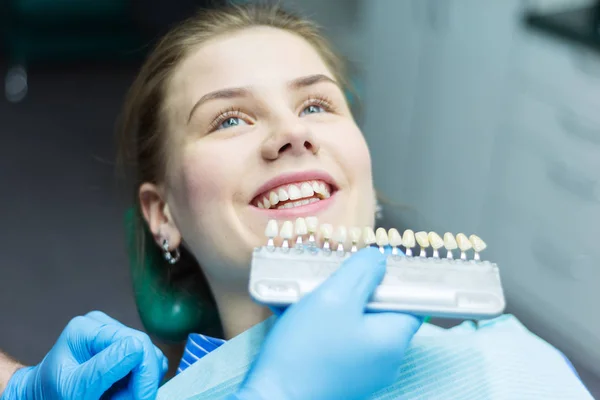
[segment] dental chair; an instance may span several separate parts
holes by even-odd
[[[206,280],[195,266],[188,267],[188,261],[192,256],[182,249],[180,262],[173,265],[168,264],[163,258],[161,250],[155,245],[153,236],[145,227],[143,231],[147,244],[143,260],[137,257],[138,236],[135,224],[137,209],[131,208],[126,214],[125,220],[128,243],[129,262],[135,300],[139,315],[146,332],[151,336],[164,343],[180,343],[186,340],[189,333],[200,333],[215,337],[223,337],[217,309],[210,293],[206,293]]]

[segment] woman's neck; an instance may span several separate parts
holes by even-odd
[[[212,285],[213,294],[218,308],[225,338],[228,340],[238,335],[247,330],[251,327],[263,321],[272,315],[271,311],[266,307],[259,305],[252,300],[246,290],[234,290],[229,282],[228,286],[218,285]]]

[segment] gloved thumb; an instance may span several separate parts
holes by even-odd
[[[382,280],[385,274],[385,256],[376,248],[369,247],[360,250],[343,262],[340,268],[329,277],[317,290],[329,296],[335,296],[347,303],[354,303],[364,307],[371,297],[374,291]]]
[[[115,342],[78,367],[74,373],[73,381],[86,386],[84,399],[97,399],[113,385],[122,379],[138,365],[142,362],[144,351],[142,343],[137,339],[133,337],[126,337]]]

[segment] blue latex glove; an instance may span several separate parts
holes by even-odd
[[[146,334],[127,327],[103,313],[96,311],[74,318],[66,327],[51,350],[38,366],[19,369],[10,380],[1,400],[22,400],[26,399],[45,400],[79,400],[107,398],[118,399],[155,399],[158,386],[168,368],[167,360],[159,349],[154,346]]]
[[[375,392],[393,383],[398,376],[404,353],[411,339],[421,325],[421,319],[410,315],[390,312],[366,313],[365,306],[385,274],[385,258],[377,249],[367,248],[361,250],[350,258],[327,280],[318,288],[287,309],[281,316],[269,334],[256,361],[237,394],[231,396],[230,400],[257,400],[276,399],[281,400],[364,399]]]

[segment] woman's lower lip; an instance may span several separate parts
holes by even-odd
[[[296,218],[316,215],[332,205],[336,198],[337,193],[335,193],[328,198],[320,200],[316,202],[300,206],[290,208],[278,209],[262,209],[252,206],[256,211],[269,216],[269,218],[273,219]]]

